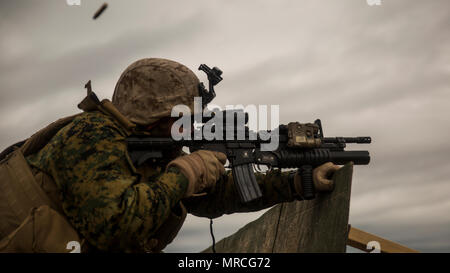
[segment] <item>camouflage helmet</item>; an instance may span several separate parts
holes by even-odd
[[[137,61],[128,66],[119,78],[114,91],[112,102],[119,111],[131,121],[137,124],[146,125],[153,123],[164,117],[169,117],[173,106],[180,104],[187,105],[193,114],[194,108],[194,97],[199,95],[199,80],[195,74],[187,67],[177,62],[170,60],[158,58],[146,58]]]

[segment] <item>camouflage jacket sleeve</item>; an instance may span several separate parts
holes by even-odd
[[[58,132],[46,146],[37,153],[26,158],[28,162],[32,165],[51,175],[61,192],[62,196],[62,207],[68,219],[73,225],[88,241],[92,245],[102,250],[134,251],[142,246],[168,217],[171,209],[183,196],[187,188],[187,180],[175,170],[157,174],[152,181],[141,182],[139,175],[135,173],[128,157],[124,131],[110,118],[98,112],[83,113],[71,123]]]
[[[276,170],[272,170],[265,174],[259,173],[255,173],[259,185],[263,195],[263,197],[257,200],[245,204],[241,203],[240,199],[233,182],[233,178],[230,171],[225,174],[216,184],[214,188],[211,189],[207,195],[185,199],[183,201],[189,213],[202,217],[214,218],[222,216],[224,214],[229,214],[237,212],[249,212],[261,210],[282,202],[290,202],[296,200],[294,196],[294,191],[289,180],[289,173]]]

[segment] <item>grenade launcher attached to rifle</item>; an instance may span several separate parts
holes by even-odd
[[[233,126],[216,126],[228,137],[222,140],[215,139],[211,140],[191,138],[177,141],[171,138],[162,138],[147,136],[132,136],[127,139],[128,147],[131,159],[137,166],[149,160],[163,160],[165,152],[170,151],[177,147],[183,146],[188,147],[190,152],[201,150],[208,150],[222,152],[227,156],[235,185],[242,202],[248,202],[260,198],[262,194],[254,174],[254,165],[264,165],[270,168],[296,168],[302,178],[303,198],[308,200],[315,198],[315,192],[312,175],[312,169],[328,161],[338,165],[342,165],[351,162],[357,165],[367,165],[370,160],[369,152],[364,150],[356,151],[345,151],[346,144],[350,143],[365,144],[371,143],[371,137],[324,137],[321,122],[318,118],[314,123],[306,123],[292,122],[286,125],[281,125],[273,131],[277,132],[278,144],[276,150],[269,150],[262,148],[271,141],[261,135],[262,132],[254,133],[247,128],[248,114],[240,110],[228,110],[222,112],[223,117],[234,118]],[[205,71],[209,80],[209,93],[202,83],[199,87],[204,103],[209,103],[215,96],[213,86],[222,80],[221,76],[222,71],[215,67],[211,69],[205,65],[201,65],[199,69]],[[235,136],[231,141],[228,136]],[[266,135],[272,131],[264,131]],[[239,115],[245,116],[239,120]]]

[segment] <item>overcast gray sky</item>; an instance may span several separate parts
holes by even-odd
[[[355,166],[350,216],[350,223],[354,226],[425,252],[450,252],[450,2],[445,0],[382,0],[382,6],[368,6],[365,0],[305,0],[239,1],[235,0],[145,1],[107,1],[109,8],[95,21],[90,18],[103,1],[81,0],[81,6],[68,6],[65,0],[0,0],[0,9],[0,149],[27,137],[50,122],[64,116],[78,112],[76,105],[85,95],[84,84],[92,79],[93,89],[102,98],[110,98],[119,75],[131,63],[140,58],[151,57],[169,58],[188,65],[204,81],[204,76],[196,70],[200,63],[221,67],[225,79],[217,86],[215,103],[224,106],[228,104],[280,104],[280,122],[298,121],[309,122],[321,117],[326,135],[371,135],[374,143],[365,147],[373,154],[370,166]],[[179,235],[166,252],[197,252],[210,245],[209,220],[190,216]],[[232,234],[245,224],[259,217],[264,212],[224,216],[215,221],[216,240]]]

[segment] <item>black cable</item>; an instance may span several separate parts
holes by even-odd
[[[213,232],[213,221],[211,217],[210,220],[210,232],[212,239],[212,249],[213,253],[216,253],[215,246],[215,238]]]

